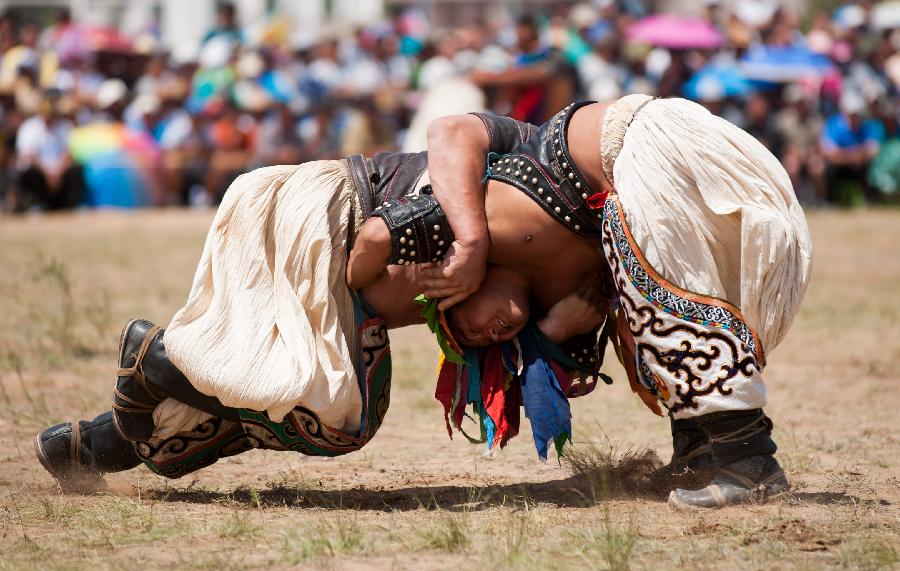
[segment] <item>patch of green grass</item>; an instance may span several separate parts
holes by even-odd
[[[258,509],[262,507],[260,493],[256,488],[251,487],[248,493],[250,504],[254,507]]]
[[[18,571],[28,569],[46,568],[44,565],[49,548],[45,545],[37,542],[27,535],[18,539],[8,542],[0,551],[0,571]]]
[[[416,528],[416,533],[424,540],[426,547],[451,552],[460,552],[469,548],[471,544],[470,522],[468,510],[457,513],[449,512],[441,512],[437,522],[431,525]]]
[[[589,569],[602,569],[612,571],[627,571],[630,567],[637,540],[637,531],[633,519],[623,525],[613,521],[608,509],[606,508],[602,524],[598,527],[589,527],[572,531],[571,533],[580,548],[578,555],[582,559]]]
[[[151,504],[134,500],[130,498],[111,496],[106,496],[103,500],[84,510],[79,514],[81,525],[88,529],[111,531],[117,532],[123,530],[140,531],[147,532],[154,527],[156,520],[155,507]]]
[[[217,529],[217,534],[219,537],[233,539],[245,539],[254,537],[261,531],[261,527],[252,520],[253,513],[246,510],[235,510],[220,523]]]
[[[321,527],[311,529],[301,530],[289,530],[282,535],[282,560],[291,565],[296,565],[314,559],[325,557],[332,557],[336,555],[332,543],[327,534]]]
[[[72,521],[83,511],[76,505],[48,497],[40,498],[39,505],[38,517],[44,521],[56,523],[66,523]]]
[[[338,515],[335,520],[333,527],[337,534],[337,550],[342,553],[347,554],[362,553],[366,548],[364,531],[356,517],[349,517],[342,515]]]
[[[852,536],[840,545],[838,554],[840,566],[845,569],[856,569],[866,571],[877,571],[895,568],[900,562],[900,556],[896,547],[874,537],[868,537]]]
[[[535,528],[532,509],[524,509],[516,512],[504,524],[505,529],[500,546],[504,562],[512,566],[520,566],[525,564],[528,557],[528,544]]]
[[[334,557],[338,555],[357,555],[368,550],[364,529],[355,517],[347,517],[339,514],[333,521],[302,530],[292,530],[285,532],[282,536],[282,560],[286,563],[294,565],[312,560]]]

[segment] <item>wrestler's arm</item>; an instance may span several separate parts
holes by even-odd
[[[387,226],[381,217],[371,217],[364,223],[349,254],[346,272],[347,285],[352,289],[360,289],[372,284],[380,278],[388,266],[391,253],[391,237]]]
[[[477,289],[485,273],[490,240],[485,210],[483,179],[489,153],[508,153],[529,136],[532,126],[510,118],[485,113],[450,116],[433,121],[428,128],[428,156],[430,183],[455,235],[455,240],[441,265],[423,271],[423,285],[427,296],[444,298],[439,307],[444,310],[461,301]]]
[[[427,135],[429,176],[433,191],[453,230],[456,238],[441,265],[423,271],[423,284],[426,296],[443,299],[439,305],[440,309],[446,309],[465,299],[478,288],[485,274],[490,240],[485,212],[483,175],[491,142],[484,124],[475,115],[456,115],[435,120],[429,126]]]

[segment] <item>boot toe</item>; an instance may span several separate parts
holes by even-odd
[[[669,505],[677,509],[715,509],[739,503],[744,503],[750,500],[751,494],[750,490],[741,486],[714,482],[699,490],[676,489],[670,493],[668,500]]]
[[[34,442],[35,455],[42,466],[56,481],[61,490],[65,493],[79,493],[84,494],[95,493],[105,488],[101,474],[88,470],[72,461],[71,445],[72,423],[62,423],[35,435]]]
[[[698,490],[677,489],[671,492],[668,499],[669,505],[677,509],[694,508],[719,508],[731,505],[746,503],[765,503],[790,491],[790,483],[773,456],[750,458],[733,464],[719,473],[708,486]],[[763,465],[765,471],[739,472],[738,469],[758,468]]]

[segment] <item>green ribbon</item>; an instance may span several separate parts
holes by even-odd
[[[450,347],[445,334],[440,324],[438,305],[438,299],[427,299],[424,294],[421,294],[413,300],[418,304],[422,306],[421,313],[429,329],[435,336],[439,346],[446,360],[461,365],[466,365],[465,359]]]

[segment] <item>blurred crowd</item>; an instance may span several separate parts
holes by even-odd
[[[900,135],[898,131],[898,93],[900,89],[900,2],[846,4],[832,13],[794,14],[772,0],[744,0],[731,9],[709,0],[702,18],[667,20],[640,0],[601,0],[591,3],[555,3],[544,13],[493,15],[480,22],[445,28],[435,27],[420,9],[408,8],[355,30],[322,30],[315,36],[299,34],[276,15],[251,31],[240,27],[234,5],[221,4],[216,25],[196,48],[166,52],[154,38],[127,38],[113,29],[80,26],[62,11],[57,22],[42,29],[33,23],[0,17],[0,194],[4,211],[62,210],[84,206],[215,205],[234,178],[257,167],[397,149],[418,150],[424,145],[421,125],[440,114],[486,109],[539,124],[573,99],[611,100],[632,92],[689,97],[753,134],[783,162],[803,203],[814,205],[892,201],[900,194]]]

